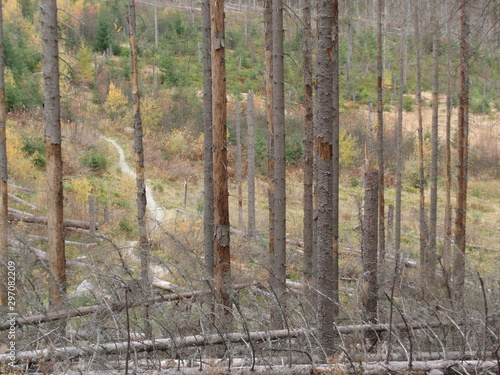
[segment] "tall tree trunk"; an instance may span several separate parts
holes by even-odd
[[[395,241],[394,245],[396,266],[395,268],[396,272],[395,277],[398,275],[401,249],[401,223],[402,205],[401,201],[402,191],[402,182],[403,168],[404,170],[402,149],[403,143],[403,100],[406,87],[406,75],[407,53],[408,18],[409,0],[404,0],[401,2],[405,9],[404,24],[402,28],[402,39],[400,48],[399,87],[398,110],[398,115],[396,129],[396,153],[397,157],[396,174],[396,187],[395,210]]]
[[[284,39],[283,20],[283,0],[273,0],[272,5],[273,15],[272,19],[273,29],[273,109],[274,131],[274,175],[275,187],[273,204],[274,210],[274,280],[272,286],[281,310],[279,317],[276,313],[273,317],[273,328],[283,327],[283,314],[285,313],[284,302],[286,283],[286,190],[285,133],[284,82],[284,56],[283,43]]]
[[[59,68],[57,10],[56,0],[42,0],[41,7],[42,43],[43,98],[43,108],[45,128],[47,191],[48,240],[49,256],[49,269],[51,273],[49,284],[49,309],[54,310],[64,308],[66,291],[66,262],[64,236],[63,212],[62,164],[61,141]]]
[[[377,117],[378,167],[379,178],[378,191],[378,251],[380,276],[379,281],[383,286],[385,283],[385,277],[384,273],[385,267],[385,197],[384,172],[384,122],[383,113],[384,107],[383,100],[384,88],[383,84],[384,72],[384,53],[383,14],[385,7],[385,0],[378,0],[377,41]]]
[[[338,15],[339,17],[338,0],[333,0],[333,33],[332,37],[333,71],[333,114],[332,123],[333,127],[332,136],[332,177],[333,188],[332,192],[333,206],[332,237],[333,263],[331,271],[333,280],[333,309],[334,317],[337,317],[339,310],[339,218],[339,207],[340,171],[339,160],[340,156],[339,137],[339,61],[338,56],[339,38]]]
[[[334,354],[334,333],[333,326],[335,305],[334,300],[334,277],[333,273],[334,259],[332,255],[333,245],[333,189],[333,133],[332,120],[335,116],[334,99],[334,47],[332,38],[334,19],[334,1],[326,0],[320,0],[318,12],[319,20],[317,62],[318,66],[317,105],[317,124],[315,138],[315,148],[317,156],[317,169],[316,182],[318,193],[317,248],[317,254],[318,324],[319,339],[325,358]]]
[[[459,306],[463,305],[464,299],[465,269],[466,225],[467,192],[468,174],[468,151],[469,113],[469,52],[470,48],[469,41],[470,34],[469,15],[469,5],[468,0],[462,0],[460,10],[460,38],[459,36],[460,50],[459,87],[458,128],[458,133],[457,148],[458,152],[457,161],[457,181],[456,210],[454,228],[454,243],[455,247],[454,268],[454,286],[455,300]]]
[[[254,236],[256,232],[255,194],[255,120],[254,99],[254,95],[251,90],[248,94],[247,118],[248,140],[248,154],[247,158],[248,166],[247,170],[248,192],[248,232],[250,236]]]
[[[242,180],[242,158],[241,135],[241,131],[240,108],[240,102],[237,98],[235,105],[235,124],[236,132],[237,154],[237,160],[236,162],[238,190],[238,227],[243,230],[243,203]]]
[[[422,110],[421,81],[421,71],[422,63],[421,44],[419,15],[420,13],[419,2],[415,2],[415,8],[414,12],[415,20],[415,46],[417,57],[416,70],[417,74],[416,93],[418,107],[417,111],[418,119],[418,139],[419,161],[419,228],[420,250],[420,268],[421,280],[425,282],[426,278],[426,265],[427,243],[428,239],[425,206],[425,180],[424,157],[423,127]]]
[[[274,224],[274,194],[275,190],[274,169],[274,119],[273,110],[274,106],[273,79],[273,40],[272,36],[273,22],[272,0],[264,0],[264,14],[265,36],[265,55],[266,77],[266,92],[267,100],[266,104],[267,130],[268,143],[267,148],[268,170],[267,169],[268,191],[269,221],[269,282],[272,289],[276,283],[275,271],[275,248],[274,239],[275,235]]]
[[[136,177],[136,186],[137,216],[139,232],[139,245],[141,273],[141,287],[144,298],[149,298],[152,291],[150,285],[149,264],[150,246],[147,229],[147,220],[146,209],[147,207],[144,163],[143,133],[140,106],[139,78],[136,33],[136,21],[135,0],[129,0],[129,13],[127,17],[129,29],[129,42],[131,54],[131,96],[133,109],[134,141],[134,153]],[[149,314],[149,309],[146,304],[144,307],[144,331],[149,339],[152,335],[152,329]]]
[[[367,152],[366,160],[364,184],[365,191],[362,242],[362,256],[363,270],[362,293],[362,300],[364,311],[364,319],[366,323],[375,324],[378,322],[377,311],[378,293],[377,274],[378,221],[378,172],[371,162],[369,152]],[[367,331],[365,334],[365,343],[368,351],[372,351],[378,339],[376,331]]]
[[[439,42],[440,34],[439,21],[437,15],[438,9],[434,9],[431,19],[433,31],[433,63],[432,84],[433,88],[432,97],[432,120],[431,143],[432,152],[431,159],[430,194],[430,213],[429,244],[427,260],[427,269],[429,285],[433,285],[435,276],[436,264],[437,223],[437,205],[438,199],[437,195],[438,173],[438,136],[439,84]],[[434,1],[433,4],[436,8],[440,6],[437,1]]]
[[[8,296],[6,284],[7,279],[7,260],[8,224],[7,220],[8,216],[8,174],[7,163],[6,140],[6,106],[5,99],[4,62],[4,49],[3,26],[3,7],[2,0],[0,0],[0,310],[8,305]]]
[[[215,266],[214,270],[215,280],[215,285],[220,305],[224,307],[221,319],[226,323],[230,317],[231,300],[230,295],[231,282],[230,261],[230,236],[228,180],[227,130],[226,126],[227,112],[226,84],[225,49],[224,4],[224,0],[211,0],[210,6],[211,20],[212,76],[212,87],[213,105],[212,109],[213,121],[213,142],[214,204],[215,252]],[[225,323],[224,328],[230,328]]]
[[[312,68],[312,46],[313,42],[311,22],[311,11],[310,0],[304,1],[302,10],[303,16],[303,59],[304,81],[304,183],[304,192],[303,196],[304,206],[303,232],[304,246],[303,268],[304,282],[310,284],[313,280],[313,216],[314,212],[313,205],[313,198],[314,160],[313,154],[314,150],[313,101]]]
[[[213,283],[214,273],[214,191],[213,168],[213,161],[212,148],[213,144],[212,123],[212,84],[211,49],[210,0],[202,0],[202,7],[203,50],[203,116],[204,138],[204,210],[203,214],[204,220],[204,239],[205,261],[205,272],[208,279],[209,283]]]
[[[451,86],[451,55],[452,51],[451,34],[451,28],[452,10],[451,1],[447,0],[448,13],[449,17],[447,24],[447,71],[446,104],[446,125],[445,148],[445,172],[446,178],[445,201],[444,243],[443,248],[443,260],[444,276],[446,284],[450,280],[451,270],[451,247],[452,225],[451,191],[452,178],[451,175],[451,123],[452,109]]]

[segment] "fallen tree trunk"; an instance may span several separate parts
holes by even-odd
[[[26,251],[28,251],[34,254],[38,259],[43,261],[48,262],[49,258],[47,253],[46,252],[36,248],[30,246],[28,250],[25,250],[16,247],[10,246],[9,245],[9,249],[14,253],[22,255],[22,254],[26,254]],[[66,262],[66,266],[69,268],[74,267],[91,267],[91,265],[90,264],[74,260],[68,260],[67,258]]]
[[[135,307],[143,305],[163,302],[176,301],[193,298],[194,297],[212,294],[213,290],[201,290],[189,292],[155,296],[144,300],[138,299],[134,301],[120,302],[111,303],[108,305],[98,305],[88,306],[54,312],[17,318],[16,322],[16,326],[19,327],[26,325],[34,325],[54,321],[93,314],[109,312],[117,312],[129,307]],[[239,290],[255,284],[256,283],[246,283],[232,286],[234,290]],[[0,324],[0,331],[9,329],[11,326],[9,322],[4,322]]]
[[[39,215],[36,215],[22,211],[11,208],[9,208],[8,215],[8,221],[20,221],[28,223],[40,224],[47,225],[47,217]],[[90,230],[90,223],[86,221],[73,220],[69,219],[64,219],[64,226],[70,228],[76,228]],[[96,230],[99,224],[95,223],[95,228]]]

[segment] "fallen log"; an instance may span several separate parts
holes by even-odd
[[[11,208],[9,208],[8,215],[8,221],[20,221],[28,223],[40,224],[47,225],[47,217],[39,215],[36,215],[22,211]],[[64,227],[75,228],[90,230],[90,223],[86,221],[75,220],[69,219],[64,219]],[[95,223],[96,230],[99,224]]]
[[[8,197],[11,199],[28,206],[29,207],[33,209],[37,209],[39,208],[29,202],[26,201],[20,198],[13,194],[9,193],[8,192]]]
[[[33,254],[40,260],[47,262],[49,261],[49,257],[47,253],[44,251],[30,246],[28,250],[27,251],[31,252]],[[82,262],[75,260],[68,260],[67,258],[66,262],[66,266],[69,268],[74,267],[91,267],[91,265],[87,263]],[[17,254],[26,254],[26,250],[17,247],[11,246],[9,246],[9,250]]]
[[[115,302],[108,305],[95,305],[82,307],[54,312],[47,314],[41,314],[22,317],[17,318],[16,323],[17,327],[28,325],[35,325],[43,323],[76,317],[109,312],[117,312],[123,310],[128,306],[130,308],[140,306],[147,304],[151,304],[163,302],[176,301],[193,298],[199,296],[209,295],[214,292],[211,290],[201,290],[189,292],[155,296],[144,300],[138,299],[134,301],[122,302]],[[244,284],[237,284],[233,286],[233,290],[240,290],[257,283],[246,283]],[[2,322],[0,325],[0,331],[9,329],[11,326],[9,322]]]

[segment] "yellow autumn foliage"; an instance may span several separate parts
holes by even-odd
[[[6,129],[7,145],[7,152],[9,176],[15,180],[26,180],[27,178],[36,179],[40,173],[34,165],[32,161],[32,157],[27,155],[22,149],[24,145],[24,143],[20,135],[19,135],[12,130],[11,126],[8,125]]]
[[[129,107],[127,99],[121,90],[112,82],[110,84],[108,96],[106,101],[104,104],[104,108],[107,113],[111,119],[116,120],[121,118],[125,116]]]
[[[91,181],[84,175],[79,175],[71,180],[71,187],[74,194],[77,200],[82,203],[86,203],[90,195],[92,194],[93,188]]]

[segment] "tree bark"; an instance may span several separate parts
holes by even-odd
[[[203,50],[203,116],[204,138],[204,213],[203,211],[204,222],[205,273],[209,283],[213,283],[214,273],[214,191],[213,168],[213,160],[212,149],[213,145],[212,122],[212,95],[211,38],[210,0],[202,0],[202,7]]]
[[[230,260],[230,232],[228,190],[228,178],[227,133],[226,122],[227,116],[225,48],[224,0],[211,0],[210,4],[211,20],[212,75],[212,90],[213,104],[212,108],[213,124],[213,162],[214,184],[214,201],[215,261],[214,271],[215,279],[215,285],[220,305],[224,307],[220,316],[222,322],[230,318],[231,299],[230,295],[231,283]],[[230,328],[225,324],[225,329]]]
[[[238,227],[243,229],[243,198],[242,185],[243,181],[242,172],[242,158],[241,135],[241,131],[240,108],[240,102],[237,98],[235,105],[235,119],[236,117],[235,125],[236,131],[237,153],[237,157],[236,166],[237,172],[238,194]]]
[[[51,274],[49,285],[49,309],[53,310],[62,308],[65,304],[66,284],[66,263],[64,237],[63,210],[62,163],[61,139],[60,103],[58,38],[57,33],[58,28],[57,21],[57,7],[56,0],[42,0],[41,7],[42,43],[43,98],[43,111],[45,127],[46,166],[47,184],[47,213],[49,260],[49,267]]]
[[[279,310],[272,317],[273,321],[272,324],[273,328],[280,328],[284,326],[283,315],[286,310],[284,304],[284,300],[286,287],[285,281],[286,277],[286,182],[285,139],[285,119],[284,86],[284,54],[283,43],[284,39],[283,20],[283,0],[273,0],[272,5],[273,51],[273,112],[274,134],[274,177],[275,187],[273,203],[274,213],[274,254],[273,271],[274,275],[272,285],[274,292],[276,296]]]
[[[273,30],[273,12],[272,8],[273,0],[264,0],[264,14],[265,36],[265,54],[266,76],[266,90],[267,100],[266,105],[267,135],[268,139],[267,152],[268,166],[267,170],[268,190],[269,222],[269,282],[273,290],[276,283],[275,271],[275,243],[274,206],[275,183],[274,174],[274,114],[273,69],[273,40],[272,36]]]
[[[460,34],[459,38],[460,48],[459,91],[458,124],[457,157],[457,183],[456,210],[454,228],[454,243],[455,247],[454,268],[454,278],[453,276],[455,299],[457,305],[462,306],[464,302],[465,264],[466,232],[467,187],[468,179],[468,151],[469,113],[469,51],[470,47],[469,42],[470,33],[469,16],[469,4],[467,0],[462,0],[460,10]]]
[[[333,263],[331,271],[333,282],[333,310],[334,318],[338,316],[339,310],[339,204],[340,182],[340,167],[339,163],[340,155],[339,137],[340,133],[339,112],[339,25],[339,9],[338,0],[333,0],[333,33],[332,37],[333,57],[333,114],[332,123],[333,127],[332,136],[332,173],[333,185],[332,196],[333,202],[332,241]]]
[[[313,283],[313,213],[314,215],[313,202],[314,158],[313,154],[314,150],[313,100],[312,65],[312,48],[313,42],[311,22],[311,9],[310,0],[305,0],[303,4],[302,12],[303,16],[303,58],[304,82],[304,193],[303,195],[304,207],[303,231],[304,245],[303,269],[304,283]]]
[[[135,0],[129,0],[129,12],[128,16],[129,36],[129,42],[131,53],[131,91],[134,127],[134,147],[136,178],[136,186],[137,216],[139,231],[139,243],[141,274],[141,284],[142,292],[146,298],[150,296],[152,291],[149,270],[150,244],[147,229],[147,219],[146,210],[147,206],[145,176],[144,169],[144,159],[143,136],[142,121],[140,109],[139,75],[138,64],[136,34],[136,23]],[[147,305],[144,305],[144,329],[147,337],[151,339],[152,333],[152,329],[149,317],[149,309]]]
[[[378,246],[379,266],[380,274],[379,281],[383,286],[385,283],[385,246],[386,242],[385,237],[385,197],[384,166],[384,123],[383,112],[384,108],[383,99],[384,89],[383,85],[384,71],[384,47],[383,16],[385,5],[385,0],[378,0],[377,21],[377,117],[378,167],[379,178],[378,191],[378,232]]]
[[[333,245],[333,189],[333,133],[332,120],[335,116],[334,101],[334,48],[332,39],[334,19],[334,1],[320,0],[318,11],[319,22],[318,33],[318,49],[317,54],[318,74],[317,97],[317,122],[315,138],[315,149],[317,156],[317,169],[316,182],[318,193],[317,243],[318,253],[317,257],[318,321],[319,342],[322,348],[324,359],[334,354],[334,332],[333,328],[334,314],[334,282],[333,267],[334,259],[332,255]]]
[[[420,253],[420,276],[422,281],[425,282],[426,278],[426,270],[425,272],[426,263],[427,245],[428,237],[426,221],[425,204],[425,180],[424,157],[423,127],[422,110],[421,81],[421,73],[422,61],[421,48],[420,25],[419,15],[420,11],[419,2],[415,2],[414,17],[415,15],[415,46],[417,58],[416,67],[417,80],[416,83],[416,88],[418,127],[418,142],[419,164],[419,231]],[[425,287],[421,289],[424,291]]]
[[[452,182],[451,169],[451,125],[452,109],[451,86],[451,56],[452,52],[451,29],[452,10],[451,1],[447,0],[447,5],[449,17],[447,24],[447,69],[446,100],[446,125],[445,148],[445,174],[446,178],[445,199],[444,245],[443,246],[443,265],[445,282],[450,281],[452,257],[451,254],[452,230],[452,218],[451,195],[451,186]]]
[[[431,143],[432,152],[431,159],[430,194],[430,210],[429,233],[429,243],[427,261],[427,278],[429,285],[434,285],[436,266],[437,221],[438,187],[437,188],[438,180],[438,132],[439,100],[438,96],[439,92],[439,42],[440,34],[439,21],[437,15],[439,5],[437,1],[433,1],[433,5],[437,8],[433,10],[433,15],[431,18],[433,33],[432,53],[433,57],[432,90],[432,120]]]
[[[378,226],[378,172],[371,163],[370,156],[367,152],[366,168],[364,182],[365,193],[362,240],[362,261],[363,265],[362,298],[362,302],[364,309],[364,321],[374,324],[378,321],[377,309],[378,301],[377,266]],[[368,351],[372,350],[379,339],[375,331],[368,331],[365,335],[365,341]]]
[[[404,8],[405,19],[402,30],[400,53],[398,107],[398,115],[396,129],[396,155],[397,159],[396,170],[396,193],[395,204],[394,249],[396,257],[395,278],[398,275],[401,249],[401,227],[402,205],[401,201],[402,191],[402,180],[404,165],[402,149],[403,145],[403,100],[406,87],[407,44],[408,26],[409,4],[409,0],[405,0],[400,3]]]
[[[5,91],[4,70],[5,66],[4,61],[3,15],[3,7],[2,0],[0,0],[0,310],[8,305],[8,292],[7,287],[8,273],[7,269],[8,253],[7,247],[8,237],[8,175],[6,133],[6,114]]]
[[[254,99],[254,95],[251,90],[248,94],[247,118],[248,140],[248,153],[247,160],[248,166],[247,170],[248,198],[248,232],[250,236],[254,236],[256,233],[256,223],[255,200],[255,118]]]

